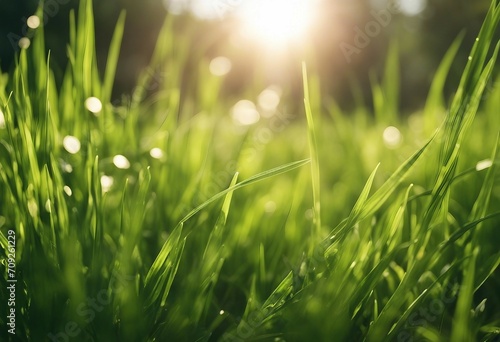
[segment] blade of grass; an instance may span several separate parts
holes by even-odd
[[[321,233],[321,209],[320,205],[321,203],[320,190],[321,186],[320,181],[320,169],[316,134],[310,100],[307,71],[305,62],[302,62],[302,69],[303,84],[304,96],[304,103],[308,127],[308,138],[311,163],[311,175],[312,179],[314,218],[313,222],[315,226],[314,239],[311,241],[317,241]]]
[[[115,30],[112,38],[109,50],[108,55],[102,88],[102,93],[101,97],[103,103],[109,103],[111,99],[111,95],[117,66],[121,43],[122,41],[126,16],[124,11],[122,11],[115,26]]]
[[[286,164],[263,172],[253,176],[245,180],[238,183],[231,187],[224,190],[213,196],[209,199],[190,211],[179,223],[184,223],[206,207],[215,201],[221,198],[229,192],[236,190],[268,178],[291,171],[304,165],[310,162],[308,158],[304,160],[298,161]]]

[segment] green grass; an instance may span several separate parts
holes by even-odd
[[[125,16],[119,18],[102,78],[97,68],[91,1],[82,0],[77,16],[72,12],[67,67],[61,87],[57,87],[45,49],[43,33],[40,29],[28,50],[22,50],[13,72],[0,75],[0,107],[6,123],[0,130],[0,240],[2,259],[7,259],[9,230],[16,231],[16,337],[7,332],[8,275],[5,262],[1,264],[1,340],[26,341],[290,341],[497,341],[500,334],[500,258],[498,228],[500,224],[498,166],[500,88],[487,86],[493,81],[499,44],[492,39],[500,19],[500,5],[493,1],[454,96],[449,105],[440,95],[462,37],[456,39],[436,72],[424,110],[405,117],[398,114],[398,46],[392,46],[382,82],[372,77],[375,116],[361,104],[352,112],[344,113],[332,99],[318,99],[318,77],[303,70],[305,109],[293,119],[283,116],[267,118],[244,130],[235,126],[227,114],[235,101],[220,95],[221,80],[207,73],[208,62],[200,57],[195,89],[183,89],[183,69],[188,55],[187,42],[174,36],[172,19],[167,19],[148,69],[140,77],[132,95],[119,104],[110,102]],[[383,132],[389,126],[396,126],[404,140],[391,147],[384,142]],[[67,135],[79,138],[81,149],[72,155],[62,145]],[[99,98],[104,106],[97,116],[84,107],[89,96]],[[125,155],[131,167],[121,170],[112,164],[115,155]],[[109,190],[101,183],[103,176],[114,178]],[[160,148],[164,155],[153,159],[150,149]]]

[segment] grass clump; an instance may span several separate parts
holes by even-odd
[[[182,69],[188,54],[183,41],[178,43],[167,20],[149,67],[139,79],[133,94],[119,105],[110,101],[125,16],[119,18],[102,80],[96,64],[91,1],[82,0],[77,16],[70,14],[69,62],[61,86],[57,88],[40,30],[28,50],[22,50],[13,72],[0,75],[0,106],[6,124],[0,130],[0,241],[3,259],[9,255],[9,230],[16,233],[16,336],[2,330],[3,339],[30,341],[297,341],[366,340],[495,341],[500,331],[499,263],[498,238],[500,191],[498,176],[499,88],[485,90],[492,79],[499,45],[491,40],[500,19],[500,5],[493,1],[448,111],[440,94],[460,41],[458,37],[437,71],[424,111],[405,119],[397,116],[397,49],[391,50],[383,83],[372,78],[376,115],[372,117],[362,105],[347,116],[332,100],[312,104],[304,66],[305,116],[294,120],[281,116],[265,119],[250,127],[238,128],[223,114],[233,103],[219,96],[218,79],[200,71],[197,92],[182,89]],[[2,263],[2,303],[7,303],[8,266]],[[7,326],[7,307],[2,305],[1,326]],[[271,131],[273,141],[254,138]],[[281,120],[281,129],[272,131],[277,119]]]

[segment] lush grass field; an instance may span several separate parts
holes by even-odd
[[[132,95],[119,104],[110,101],[125,17],[119,19],[103,77],[99,75],[96,62],[91,2],[83,0],[77,17],[72,16],[68,50],[69,62],[62,85],[57,88],[40,28],[30,47],[21,51],[15,70],[0,77],[0,243],[2,247],[1,340],[23,341],[497,341],[500,335],[500,188],[497,151],[500,126],[500,90],[494,72],[499,44],[492,38],[500,18],[500,5],[494,0],[452,100],[442,99],[442,89],[461,38],[451,46],[434,78],[427,102],[420,112],[404,117],[398,114],[398,75],[397,50],[389,55],[384,79],[373,85],[375,116],[361,102],[353,112],[344,113],[332,99],[320,98],[318,77],[304,69],[305,110],[287,114],[280,109],[288,101],[285,90],[277,112],[269,113],[253,126],[237,126],[229,113],[237,99],[224,98],[219,92],[221,80],[208,72],[208,61],[200,60],[196,91],[181,92],[183,69],[187,51],[173,34],[168,20],[160,35],[150,68],[145,71]],[[15,308],[15,336],[9,333],[10,312]],[[10,289],[15,278],[15,306],[9,306]],[[258,94],[262,89],[249,88],[248,94]],[[15,270],[8,262],[15,252]]]

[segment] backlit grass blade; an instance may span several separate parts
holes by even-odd
[[[382,124],[395,124],[397,119],[399,104],[399,85],[400,81],[399,68],[399,49],[397,44],[394,40],[390,46],[386,60],[382,82],[379,83],[374,72],[370,73],[370,77],[372,88],[373,102],[376,122]]]
[[[365,202],[358,211],[357,222],[376,212],[397,189],[399,185],[403,182],[405,178],[410,172],[417,161],[433,141],[435,137],[433,137],[421,148],[398,168],[384,184],[369,198]],[[330,233],[329,238],[330,239],[347,227],[347,220],[342,222]]]
[[[491,67],[496,59],[498,47],[489,63],[485,66],[483,65],[489,46],[491,32],[500,20],[500,7],[492,4],[480,34],[479,40],[488,40],[483,43],[475,44],[471,56],[472,60],[480,59],[481,63],[474,62],[471,67],[469,63],[464,74],[461,85],[453,103],[444,128],[445,136],[441,151],[441,162],[444,167],[440,171],[440,175],[434,187],[431,203],[426,211],[422,227],[427,230],[435,213],[447,192],[453,178],[458,157],[458,148],[456,144],[462,141],[464,133],[471,124],[478,106],[480,97],[484,89],[485,83],[491,73]],[[417,261],[408,272],[396,292],[392,295],[382,311],[378,319],[371,325],[367,337],[368,341],[374,341],[385,337],[390,330],[394,316],[398,313],[403,303],[403,293],[406,293],[417,279],[419,273],[425,269],[427,263]],[[423,248],[429,240],[429,234],[426,234],[425,240],[419,239],[419,252],[423,254]],[[477,75],[472,82],[469,78],[471,74]]]
[[[305,159],[307,160],[303,160],[290,163],[265,171],[253,176],[230,187],[220,192],[190,211],[180,222],[180,225],[184,223],[203,209],[215,201],[221,198],[229,192],[234,191],[241,188],[271,177],[279,175],[293,170],[309,163],[309,159]]]
[[[146,275],[144,283],[143,295],[145,298],[145,303],[146,307],[153,311],[153,316],[155,320],[159,317],[166,304],[166,301],[180,262],[186,240],[181,237],[183,225],[182,222],[174,229],[163,246],[156,259]]]
[[[265,316],[262,322],[263,324],[267,319],[271,319],[281,308],[285,304],[288,297],[292,295],[293,289],[293,274],[291,271],[276,288],[270,296],[266,300],[262,306],[262,310]]]
[[[222,206],[221,211],[214,228],[210,234],[202,259],[201,265],[199,286],[197,289],[196,304],[193,306],[198,309],[194,311],[194,322],[199,322],[200,318],[208,312],[212,300],[213,290],[217,282],[219,274],[225,258],[224,233],[226,223],[231,203],[233,192],[226,193]],[[238,174],[237,172],[230,183],[230,187],[236,185]]]
[[[466,342],[473,340],[475,335],[470,323],[471,319],[471,311],[473,302],[474,288],[474,283],[476,268],[476,261],[479,251],[479,247],[476,247],[472,252],[472,257],[467,262],[465,267],[464,276],[461,286],[455,311],[455,314],[453,318],[453,325],[451,337],[451,341]]]
[[[233,331],[226,333],[222,339],[222,341],[227,341],[240,340],[243,338],[250,339],[255,336],[263,324],[272,319],[273,319],[276,314],[283,306],[293,291],[293,274],[291,271],[269,296],[262,306],[250,315],[248,319],[252,319],[252,321],[241,320],[237,328]]]
[[[98,96],[100,95],[94,87],[95,83],[95,39],[93,13],[93,6],[91,0],[81,0],[78,12],[78,19],[76,27],[75,52],[75,63],[73,75],[76,84],[81,92],[83,100],[91,96]]]
[[[369,296],[379,282],[379,281],[390,264],[394,259],[395,255],[408,247],[407,243],[406,245],[402,245],[395,248],[389,253],[384,256],[371,271],[368,272],[362,281],[359,285],[355,290],[352,296],[352,303],[358,305],[353,309],[352,316],[352,320],[359,313]]]
[[[60,340],[147,341],[304,341],[467,340],[494,341],[500,325],[495,309],[500,302],[497,289],[500,254],[494,243],[500,219],[498,177],[498,92],[496,30],[500,17],[499,0],[493,0],[446,116],[444,88],[463,35],[451,45],[436,73],[423,112],[409,112],[406,119],[398,117],[400,85],[398,48],[392,43],[381,79],[372,78],[374,117],[364,101],[363,84],[354,89],[352,108],[320,91],[324,74],[302,72],[305,117],[289,118],[280,111],[296,111],[295,84],[281,84],[281,91],[275,88],[279,104],[274,114],[265,109],[260,95],[268,78],[256,71],[253,84],[234,88],[210,69],[219,31],[207,41],[199,42],[199,23],[188,17],[168,16],[148,67],[143,71],[132,93],[123,95],[123,102],[110,104],[126,16],[119,15],[105,65],[97,65],[92,0],[81,0],[77,11],[70,11],[68,62],[62,73],[45,44],[43,27],[26,31],[32,45],[18,50],[12,70],[0,75],[0,256],[8,256],[8,230],[16,232],[16,337],[30,341]],[[241,97],[255,102],[261,120],[253,126],[236,126],[228,112]],[[380,130],[390,124],[397,126],[402,139],[399,146],[390,146]],[[104,111],[95,114],[85,102],[90,95],[100,99]],[[446,294],[451,301],[429,318],[425,317]],[[41,23],[48,20],[48,1],[35,12]],[[239,58],[226,50],[238,78]],[[238,181],[237,167],[254,176]],[[2,284],[7,281],[7,263],[1,261]],[[8,304],[9,293],[1,286],[0,301]],[[309,163],[312,171],[286,174]],[[323,103],[329,107],[331,119],[321,116]],[[0,317],[2,328],[8,321],[4,304]],[[253,160],[243,158],[247,147],[255,151]],[[119,154],[127,157],[126,166],[114,160]],[[301,157],[305,148],[310,159],[286,163]],[[6,329],[1,329],[0,340],[10,340]],[[308,61],[309,71],[325,69]]]
[[[407,308],[397,321],[397,322],[389,333],[387,337],[389,340],[398,336],[406,335],[406,333],[402,331],[404,325],[408,323],[409,317],[416,312],[418,312],[417,309],[430,294],[430,292],[434,287],[438,286],[441,282],[452,274],[462,263],[463,261],[459,260],[455,262],[444,272],[429,286],[421,292],[418,296]]]
[[[444,111],[445,109],[443,97],[443,92],[447,77],[449,73],[450,69],[458,51],[464,36],[464,31],[457,36],[457,37],[446,53],[441,62],[433,78],[423,112],[424,125],[426,133],[430,133],[436,129],[437,125],[436,116],[439,111]]]
[[[493,35],[497,26],[500,21],[500,6],[493,0],[490,9],[487,14],[480,32],[473,47],[456,93],[450,108],[448,119],[444,126],[444,141],[443,148],[441,152],[441,159],[447,161],[452,153],[454,147],[459,141],[459,137],[466,131],[476,113],[482,93],[491,74],[491,64],[495,63],[498,52],[498,43],[492,58],[485,68],[485,62],[493,41]]]
[[[310,100],[307,71],[305,63],[302,63],[302,71],[304,95],[304,102],[306,115],[308,126],[308,138],[311,161],[311,171],[313,194],[314,223],[315,227],[315,236],[318,237],[321,232],[321,207],[320,209],[321,201],[320,190],[321,186],[320,175],[320,169],[316,134]]]
[[[500,133],[497,137],[496,144],[490,159],[492,164],[488,169],[482,186],[479,194],[473,207],[469,220],[476,220],[486,215],[490,202],[492,195],[492,191],[494,187],[495,181],[495,177],[497,170],[498,166],[495,162],[497,157],[497,153],[500,146]]]
[[[111,95],[118,62],[119,53],[123,35],[125,22],[125,12],[122,12],[118,19],[110,46],[107,59],[106,68],[103,81],[102,90],[102,94],[101,96],[103,103],[108,103],[111,99]]]
[[[287,164],[258,174],[232,186],[225,190],[217,194],[194,209],[183,218],[178,225],[163,247],[155,261],[151,267],[146,277],[145,282],[148,290],[152,284],[155,287],[150,291],[146,291],[151,293],[148,300],[149,306],[163,293],[162,303],[165,301],[168,294],[168,290],[173,280],[173,276],[166,277],[166,271],[162,270],[172,252],[176,261],[174,269],[176,270],[179,261],[182,248],[178,246],[180,242],[180,236],[183,224],[190,218],[213,202],[225,195],[238,189],[273,176],[290,171],[306,164],[309,160],[305,160]],[[168,283],[165,286],[161,283],[169,279]]]
[[[334,233],[332,233],[329,239],[332,244],[325,252],[325,257],[328,257],[330,253],[334,248],[334,242],[341,241],[346,234],[348,230],[352,228],[359,220],[359,217],[366,202],[368,198],[376,173],[378,169],[379,164],[371,174],[364,187],[361,193],[350,214],[346,220],[341,222],[336,228]]]

